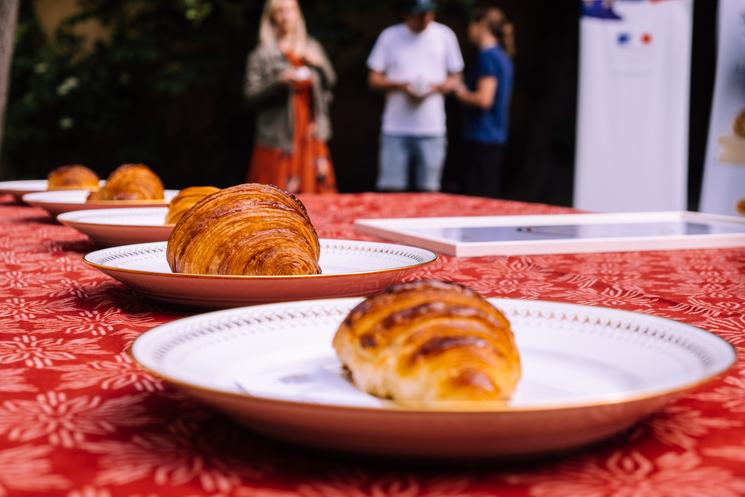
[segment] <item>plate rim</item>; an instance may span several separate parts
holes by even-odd
[[[59,193],[82,192],[90,193],[90,190],[76,188],[78,189],[56,190],[49,190],[27,193],[22,196],[22,200],[28,204],[41,207],[45,206],[56,205],[76,206],[80,205],[95,206],[100,206],[100,210],[110,206],[129,206],[133,207],[153,205],[154,206],[167,206],[171,199],[166,198],[166,194],[176,195],[179,190],[169,189],[164,189],[164,199],[148,200],[97,200],[93,202],[84,202],[66,200],[62,199],[56,200],[50,200],[36,199],[31,196],[51,193],[52,194]]]
[[[417,270],[439,260],[440,256],[431,250],[407,245],[383,242],[377,242],[361,240],[326,238],[320,238],[319,241],[369,243],[367,244],[394,246],[418,250],[429,254],[429,259],[418,263],[399,267],[349,273],[319,274],[247,276],[243,275],[216,275],[192,273],[169,273],[112,267],[91,261],[88,257],[93,254],[114,249],[151,245],[158,245],[167,244],[167,241],[141,243],[124,245],[106,248],[87,253],[81,258],[85,264],[107,274],[110,272],[169,278],[194,278],[202,280],[211,279],[229,281],[291,281],[313,279],[343,278],[376,275],[405,270],[410,271]]]
[[[42,191],[50,191],[45,188],[44,190],[28,190],[27,192],[25,188],[17,189],[9,187],[14,183],[44,182],[46,187],[49,181],[45,179],[19,179],[15,180],[0,181],[0,193],[22,192],[24,191],[27,193],[39,193]]]
[[[56,220],[60,223],[74,228],[77,225],[107,228],[138,229],[154,229],[173,228],[175,224],[152,225],[124,224],[116,224],[89,222],[72,219],[64,219],[65,216],[73,217],[77,215],[89,214],[103,211],[124,214],[122,211],[132,210],[153,211],[159,207],[129,207],[131,208],[111,209],[94,209],[71,211],[61,213],[56,216]],[[161,207],[167,209],[167,204]]]
[[[629,314],[640,314],[648,318],[673,322],[714,338],[726,346],[732,354],[731,361],[720,371],[709,374],[702,378],[673,387],[643,393],[624,395],[615,394],[613,398],[591,401],[579,401],[560,404],[546,404],[517,407],[501,402],[489,402],[488,409],[478,409],[475,404],[469,409],[456,409],[451,404],[436,408],[426,408],[401,404],[390,401],[381,407],[358,406],[299,401],[259,396],[196,385],[160,372],[145,365],[137,358],[134,348],[150,333],[181,321],[204,318],[205,315],[227,314],[253,308],[274,306],[310,304],[321,305],[333,301],[362,301],[365,297],[348,297],[334,299],[308,300],[248,306],[199,314],[161,324],[150,329],[138,336],[127,348],[125,352],[136,365],[157,378],[184,389],[193,390],[234,400],[240,400],[271,405],[278,407],[338,412],[343,410],[370,415],[438,416],[443,415],[486,416],[518,414],[537,414],[551,412],[571,411],[592,408],[617,406],[665,398],[685,393],[724,376],[736,366],[738,358],[737,349],[728,341],[714,333],[693,325],[663,317],[603,306],[596,306],[540,299],[529,301],[531,302],[590,309],[603,309],[614,313]],[[526,299],[517,299],[493,297],[483,297],[491,302],[495,301],[526,301]]]

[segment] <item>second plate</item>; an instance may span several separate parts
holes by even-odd
[[[101,201],[86,202],[89,192],[86,190],[61,190],[59,191],[47,191],[27,194],[23,196],[23,201],[30,205],[43,208],[54,216],[66,212],[85,210],[111,208],[152,207],[160,207],[167,206],[171,199],[177,195],[178,190],[165,190],[163,200]]]
[[[56,219],[61,223],[71,227],[87,235],[100,246],[106,247],[150,242],[163,241],[167,240],[173,227],[164,223],[168,208],[158,207],[156,208],[137,208],[103,209],[67,212],[59,215]]]
[[[379,291],[437,259],[437,255],[428,250],[400,245],[349,240],[321,239],[320,275],[286,276],[227,276],[172,273],[166,259],[166,242],[130,245],[91,252],[84,257],[85,262],[153,299],[179,305],[216,308],[235,307],[252,304],[296,300],[368,295]]]

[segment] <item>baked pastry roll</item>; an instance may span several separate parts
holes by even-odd
[[[736,136],[740,138],[745,138],[745,108],[737,116],[733,124],[733,131]]]
[[[512,395],[521,375],[520,358],[509,322],[502,313],[475,292],[460,285],[441,282],[414,282],[397,285],[367,299],[354,308],[340,326],[333,340],[333,345],[341,362],[348,370],[355,385],[367,393],[405,403],[424,404],[446,401],[467,401],[506,400]]]
[[[79,164],[59,166],[47,175],[48,190],[75,189],[82,189],[97,190],[99,187],[99,177],[95,172],[83,165]]]
[[[274,186],[259,184],[244,184],[221,190],[202,199],[182,216],[173,228],[167,244],[167,259],[172,271],[180,273],[227,275],[296,275],[319,274],[320,246],[317,235],[304,206],[296,197]]]
[[[188,210],[204,197],[219,191],[219,188],[208,186],[198,186],[194,187],[189,187],[182,190],[171,200],[169,204],[165,222],[167,224],[175,224],[182,216]]]
[[[162,200],[164,196],[164,188],[161,180],[149,167],[143,164],[123,164],[112,172],[105,184],[99,191],[91,193],[88,197],[87,201],[116,200]]]

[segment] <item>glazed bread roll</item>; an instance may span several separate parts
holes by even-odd
[[[471,401],[506,400],[511,396],[521,375],[521,363],[509,322],[502,313],[475,292],[460,285],[441,282],[412,282],[391,287],[383,293],[370,297],[354,308],[340,326],[333,340],[333,345],[341,362],[348,370],[355,385],[368,393],[404,403],[429,404],[445,401]]]
[[[745,138],[745,110],[742,110],[738,115],[735,120],[733,124],[733,131],[736,136],[740,138]]]
[[[198,186],[194,187],[189,187],[182,190],[171,200],[169,204],[165,222],[167,224],[175,224],[181,217],[187,211],[203,198],[218,191],[218,188],[210,186]]]
[[[160,179],[150,168],[143,164],[124,164],[111,173],[103,187],[97,192],[91,192],[87,201],[116,200],[162,200],[164,196],[164,188]]]
[[[50,172],[47,178],[49,190],[72,189],[82,189],[97,190],[99,187],[99,178],[97,174],[85,166],[80,164],[73,164],[59,167]]]
[[[319,274],[320,246],[316,232],[302,203],[292,195],[274,186],[259,184],[244,184],[224,189],[205,197],[184,214],[174,227],[167,243],[167,260],[173,272],[182,273],[226,275],[296,275]]]

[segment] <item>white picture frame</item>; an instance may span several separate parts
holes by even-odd
[[[401,218],[381,219],[356,219],[355,228],[363,233],[460,257],[495,255],[522,255],[663,250],[710,248],[745,247],[745,218],[683,211],[664,212],[491,216]],[[501,240],[475,239],[480,237],[489,238],[489,234],[498,234]],[[479,235],[469,240],[468,233]]]

